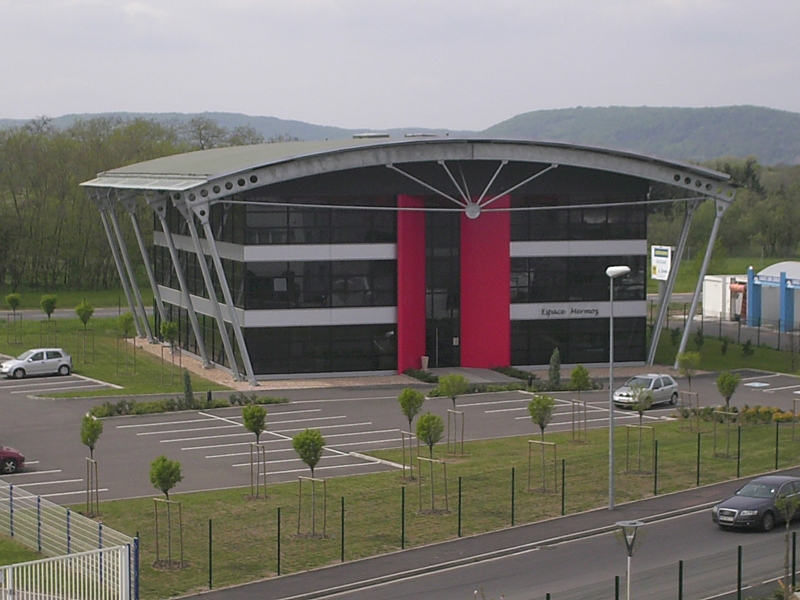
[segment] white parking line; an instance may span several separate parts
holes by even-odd
[[[86,386],[75,386],[55,388],[38,388],[30,390],[16,391],[9,392],[12,394],[28,394],[38,392],[40,391],[57,392],[61,391],[66,392],[82,389],[96,389],[99,387],[95,385],[90,385]]]
[[[164,435],[166,434],[183,433],[197,431],[215,430],[229,428],[238,428],[244,426],[241,424],[235,424],[231,425],[221,425],[205,427],[191,428],[172,430],[152,431],[136,433],[137,436]]]
[[[245,456],[250,455],[250,452],[235,452],[237,453],[232,453],[213,455],[208,455],[203,458],[210,459],[227,458],[237,456]],[[271,453],[278,453],[291,452],[295,450],[292,448],[279,448],[281,449],[270,450],[266,450],[262,451],[266,454]]]
[[[72,373],[72,376],[87,381],[92,382],[97,384],[115,389],[123,389],[123,387],[118,385],[103,381],[92,378],[82,375],[76,373]]]
[[[43,498],[56,497],[62,496],[77,495],[86,495],[86,490],[80,490],[82,491],[77,491],[57,493],[45,494],[38,495]],[[109,488],[100,488],[97,492],[107,492]]]
[[[159,443],[166,443],[183,442],[196,441],[208,439],[215,439],[237,437],[249,436],[254,435],[250,432],[243,432],[241,433],[226,434],[203,436],[198,436],[186,438],[178,438],[159,440]],[[267,433],[266,431],[263,433]]]
[[[115,427],[118,429],[148,427],[159,426],[163,425],[186,424],[205,422],[209,422],[213,419],[205,418],[207,419],[197,419],[177,421],[162,421],[150,423],[139,424],[119,425]]]
[[[54,485],[58,484],[82,482],[84,479],[70,479],[68,480],[60,480],[44,482],[27,483],[21,484],[16,484],[20,487],[25,488],[37,486]]]
[[[490,405],[507,404],[511,403],[530,402],[530,399],[526,397],[527,398],[523,398],[512,400],[499,400],[483,402],[467,403],[459,403],[457,407],[468,407]]]
[[[396,428],[392,429],[378,430],[372,430],[360,432],[356,432],[326,435],[326,440],[334,438],[359,436],[395,432],[400,431]],[[217,448],[244,446],[248,446],[254,442],[236,442],[228,444],[215,444],[203,446],[194,446],[181,448],[182,451],[199,450],[205,450]],[[262,441],[259,443],[263,444],[278,443],[285,440],[282,438]]]
[[[328,429],[350,427],[355,427],[359,426],[372,425],[372,422],[361,422],[363,423],[358,423],[324,426],[316,427],[316,429]],[[304,431],[306,428],[298,428],[294,429],[289,429],[270,431],[265,431],[265,433],[271,433],[276,434],[292,432]]]
[[[767,375],[762,375],[753,377],[743,378],[742,381],[747,381],[763,379],[770,378],[779,377],[784,374],[777,373],[773,373],[775,374]]]
[[[796,385],[787,386],[775,388],[767,389],[769,390],[764,390],[765,393],[773,393],[777,391],[785,390],[790,389],[800,388],[800,384],[796,384]]]
[[[319,466],[315,467],[315,472],[322,470],[327,470],[347,468],[360,468],[373,466],[380,466],[381,463],[369,462],[364,462],[366,463],[341,465],[325,466]],[[306,468],[269,472],[268,475],[275,475],[295,473],[308,472],[307,466]],[[233,465],[236,466],[249,466],[249,462],[247,465]]]
[[[4,477],[15,477],[29,475],[38,475],[59,473],[63,470],[60,469],[54,469],[56,470],[36,471],[25,471],[14,473],[15,474],[4,475]],[[34,464],[35,463],[27,462],[26,465]]]

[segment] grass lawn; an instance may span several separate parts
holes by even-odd
[[[21,304],[19,309],[26,310],[41,310],[40,301],[43,295],[56,295],[58,299],[57,305],[58,309],[74,308],[85,300],[95,308],[104,308],[121,307],[123,312],[128,310],[126,297],[122,289],[91,291],[58,290],[54,291],[26,291],[18,292],[21,297]],[[153,303],[153,292],[148,283],[139,282],[140,289],[145,306],[152,307]],[[13,291],[7,288],[0,290],[0,305],[3,311],[11,310],[4,298]]]
[[[214,588],[276,575],[277,569],[277,520],[281,510],[281,573],[287,573],[338,562],[341,558],[341,506],[345,503],[345,560],[349,560],[401,549],[401,492],[405,488],[405,547],[411,547],[454,538],[458,535],[458,491],[461,478],[462,536],[511,526],[512,502],[512,468],[514,475],[514,516],[516,525],[561,514],[561,492],[555,492],[554,476],[560,480],[562,458],[566,464],[565,511],[571,513],[605,505],[607,501],[607,430],[590,430],[587,443],[572,443],[570,433],[547,435],[547,440],[557,444],[557,462],[547,455],[547,492],[542,492],[541,455],[536,447],[531,475],[533,492],[528,490],[528,436],[468,443],[465,456],[444,456],[444,447],[436,446],[435,458],[447,458],[447,500],[441,466],[436,464],[434,479],[435,510],[431,512],[430,472],[424,467],[421,494],[418,481],[405,481],[399,472],[327,479],[327,512],[323,516],[321,487],[317,489],[315,533],[312,537],[310,484],[305,483],[302,511],[298,513],[298,483],[269,485],[267,498],[249,499],[249,488],[171,496],[181,504],[184,569],[164,570],[154,568],[156,547],[153,498],[103,503],[100,509],[106,525],[133,536],[138,531],[141,539],[141,589],[143,598],[160,598],[208,588],[209,519],[213,521],[213,576]],[[658,441],[659,494],[696,485],[697,432],[680,431],[679,422],[658,423],[653,430]],[[617,503],[653,495],[652,443],[644,438],[641,473],[639,469],[637,430],[619,426],[616,433]],[[775,427],[753,424],[742,429],[742,477],[773,469],[775,457]],[[703,424],[700,484],[736,477],[736,436],[733,428],[730,457],[714,456],[714,441],[711,424]],[[792,442],[791,427],[787,424],[780,429],[780,467],[800,464],[800,441]],[[172,560],[180,559],[177,506],[172,508]],[[166,514],[159,516],[159,560],[167,558]],[[396,450],[374,453],[385,459],[401,462],[401,452]],[[728,445],[727,431],[720,427],[716,444],[720,451]]]
[[[30,347],[51,346],[62,347],[73,356],[74,373],[123,386],[122,390],[103,390],[102,395],[164,394],[168,395],[182,392],[182,376],[176,364],[175,377],[171,376],[170,352],[165,348],[165,363],[162,370],[161,359],[141,350],[136,351],[134,370],[133,347],[118,338],[117,318],[93,319],[88,323],[91,332],[87,334],[85,353],[83,341],[83,326],[77,318],[73,320],[52,320],[49,337],[46,332],[47,322],[23,321],[22,344],[9,343],[14,337],[7,332],[9,325],[4,321],[0,326],[0,352],[14,357]],[[193,391],[222,390],[227,388],[192,374]],[[62,397],[93,396],[98,394],[97,390],[57,395]]]
[[[787,352],[765,347],[752,346],[753,353],[750,357],[743,356],[742,351],[743,345],[732,342],[728,343],[726,353],[722,354],[722,340],[705,336],[702,348],[698,350],[694,335],[691,335],[687,345],[687,351],[699,351],[701,356],[700,369],[706,371],[721,371],[745,368],[749,368],[790,373],[798,373],[800,368],[800,357],[797,353],[793,355]],[[673,344],[669,330],[664,329],[660,338],[655,359],[655,364],[668,365],[673,365],[680,340]]]
[[[20,544],[12,539],[0,534],[0,566],[32,561],[41,559],[46,557]]]

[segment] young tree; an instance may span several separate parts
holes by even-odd
[[[570,389],[576,391],[592,389],[592,382],[589,371],[582,365],[578,365],[571,371],[570,384]]]
[[[151,462],[150,480],[154,487],[164,493],[168,501],[169,499],[169,491],[175,487],[183,478],[181,471],[180,462],[167,459],[163,454]]]
[[[256,443],[259,443],[260,439],[260,434],[264,431],[267,413],[266,409],[260,405],[254,404],[243,406],[242,410],[242,414],[245,428],[256,435]]]
[[[93,459],[93,452],[99,438],[103,431],[103,423],[91,414],[87,413],[83,418],[80,434],[82,443],[88,447],[90,451],[90,459]]]
[[[133,330],[134,326],[134,319],[133,315],[129,312],[125,312],[118,317],[118,328],[121,334],[127,339],[131,334]]]
[[[442,438],[444,431],[444,423],[442,418],[429,412],[417,419],[416,432],[417,438],[429,447],[430,458],[433,459],[433,448]]]
[[[94,312],[94,307],[88,303],[85,300],[76,306],[75,311],[76,314],[81,321],[84,327],[84,330],[86,330],[89,321],[92,317]]]
[[[190,409],[195,406],[195,402],[191,377],[189,370],[184,368],[183,371],[183,402],[185,409]]]
[[[17,293],[9,293],[5,298],[7,303],[12,310],[15,316],[16,310],[20,306],[21,302],[21,295]]]
[[[408,420],[409,426],[408,432],[412,432],[412,422],[414,417],[420,412],[421,408],[425,401],[425,395],[420,391],[410,388],[405,388],[401,393],[398,398],[402,411]],[[413,455],[410,461],[410,476],[413,481]]]
[[[398,398],[401,409],[409,424],[409,431],[412,431],[412,422],[414,417],[420,412],[421,408],[425,401],[425,395],[420,391],[410,388],[405,388],[401,393]]]
[[[551,355],[549,367],[549,374],[548,381],[550,389],[555,390],[560,389],[561,377],[560,371],[561,367],[561,359],[559,350],[556,346]]]
[[[43,295],[40,300],[40,304],[42,309],[47,315],[49,321],[53,312],[56,308],[58,299],[56,295]]]
[[[438,389],[441,395],[451,398],[453,405],[453,410],[456,410],[456,401],[457,397],[466,393],[469,391],[469,381],[462,375],[456,373],[452,373],[441,377],[439,379]]]
[[[726,404],[726,411],[730,411],[730,401],[738,386],[741,380],[741,375],[725,371],[718,376],[716,383],[719,392],[725,400]]]
[[[631,408],[639,414],[639,425],[641,428],[644,414],[653,404],[653,396],[650,390],[642,386],[637,385],[632,387],[631,392],[632,401]]]
[[[169,343],[171,349],[174,353],[174,346],[178,336],[178,332],[179,328],[177,323],[173,321],[163,321],[160,326],[160,331],[163,339]]]
[[[677,359],[680,371],[688,380],[690,392],[691,390],[691,380],[699,367],[701,360],[701,356],[699,352],[685,352],[678,355]]]
[[[321,458],[325,444],[325,441],[319,430],[307,429],[293,437],[292,444],[299,457],[308,465],[311,471],[311,477],[314,478],[314,469]]]
[[[542,394],[535,394],[528,405],[528,410],[534,423],[540,427],[542,440],[544,442],[544,437],[545,429],[552,419],[555,407],[555,398]]]

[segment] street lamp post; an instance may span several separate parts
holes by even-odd
[[[632,521],[620,521],[615,524],[621,528],[627,552],[627,568],[626,589],[627,593],[626,598],[630,600],[631,576],[631,561],[635,548],[636,538],[639,528],[646,524],[641,521],[634,520]]]
[[[614,300],[613,286],[614,279],[627,275],[630,271],[630,267],[626,266],[611,266],[606,269],[606,274],[609,279],[610,285],[610,331],[609,354],[609,510],[614,510],[614,479],[615,475],[614,460],[614,405],[613,401],[614,385]]]

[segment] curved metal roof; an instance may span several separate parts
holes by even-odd
[[[735,192],[728,175],[693,165],[625,151],[563,143],[526,140],[442,137],[397,139],[383,138],[280,143],[221,148],[170,156],[123,167],[99,174],[96,179],[83,183],[84,187],[137,191],[198,193],[205,200],[213,200],[265,185],[331,172],[377,166],[393,166],[408,163],[453,161],[484,161],[530,163],[571,166],[616,173],[684,188],[695,194],[731,201]]]

